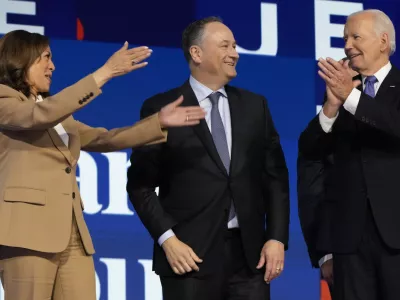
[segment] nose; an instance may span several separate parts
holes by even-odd
[[[230,53],[230,56],[233,58],[237,59],[239,58],[239,54],[236,49],[236,47],[232,47],[231,49],[232,49]]]
[[[49,64],[49,69],[52,71],[56,70],[55,69],[55,65],[52,60],[51,60]]]
[[[351,39],[348,39],[345,43],[344,48],[346,55],[353,47]]]

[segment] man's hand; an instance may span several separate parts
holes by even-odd
[[[321,265],[320,270],[323,278],[329,285],[333,285],[333,259],[329,259],[331,260],[328,260]]]
[[[321,58],[318,63],[319,69],[318,73],[325,82],[330,89],[334,96],[343,103],[347,99],[354,87],[362,83],[358,80],[353,82],[348,60],[343,63],[338,62],[330,58],[328,58],[325,60]]]
[[[259,269],[266,265],[266,269],[264,279],[267,283],[279,276],[283,270],[284,266],[284,245],[278,241],[272,240],[268,240],[264,245],[261,252],[259,262],[256,269]]]
[[[199,268],[196,263],[201,263],[202,261],[194,252],[189,246],[182,242],[175,236],[173,236],[166,240],[162,245],[168,261],[171,267],[176,274],[181,275],[194,270],[199,272]]]

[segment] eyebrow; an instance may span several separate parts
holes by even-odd
[[[226,40],[222,40],[222,43],[229,43],[232,41]],[[231,43],[236,44],[236,41],[235,40]]]

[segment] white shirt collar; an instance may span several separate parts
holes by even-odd
[[[391,62],[390,64],[390,60],[389,62],[374,74],[374,75],[377,79],[380,85],[382,83],[390,71],[392,67]],[[365,84],[365,80],[367,76],[362,75],[363,84]]]
[[[36,98],[36,102],[40,102],[44,100],[43,99],[41,95],[38,95]]]
[[[195,94],[198,101],[200,102],[208,98],[209,95],[214,92],[214,91],[204,85],[198,81],[192,76],[190,76],[189,82]],[[227,97],[227,94],[224,87],[223,87],[218,90],[218,92],[220,92],[223,96]]]

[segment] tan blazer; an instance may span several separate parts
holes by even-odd
[[[80,150],[106,152],[166,141],[166,132],[160,128],[157,114],[139,122],[132,126],[108,131],[103,128],[93,128],[75,120],[71,114],[87,105],[101,93],[91,74],[75,84],[39,103],[27,98],[21,93],[4,85],[0,86],[0,245],[19,247],[45,252],[57,253],[63,251],[69,242],[72,220],[72,211],[74,211],[85,249],[88,254],[94,254],[94,247],[82,213],[83,207],[76,179],[76,169]],[[67,147],[53,127],[61,122],[69,136],[69,147]]]

